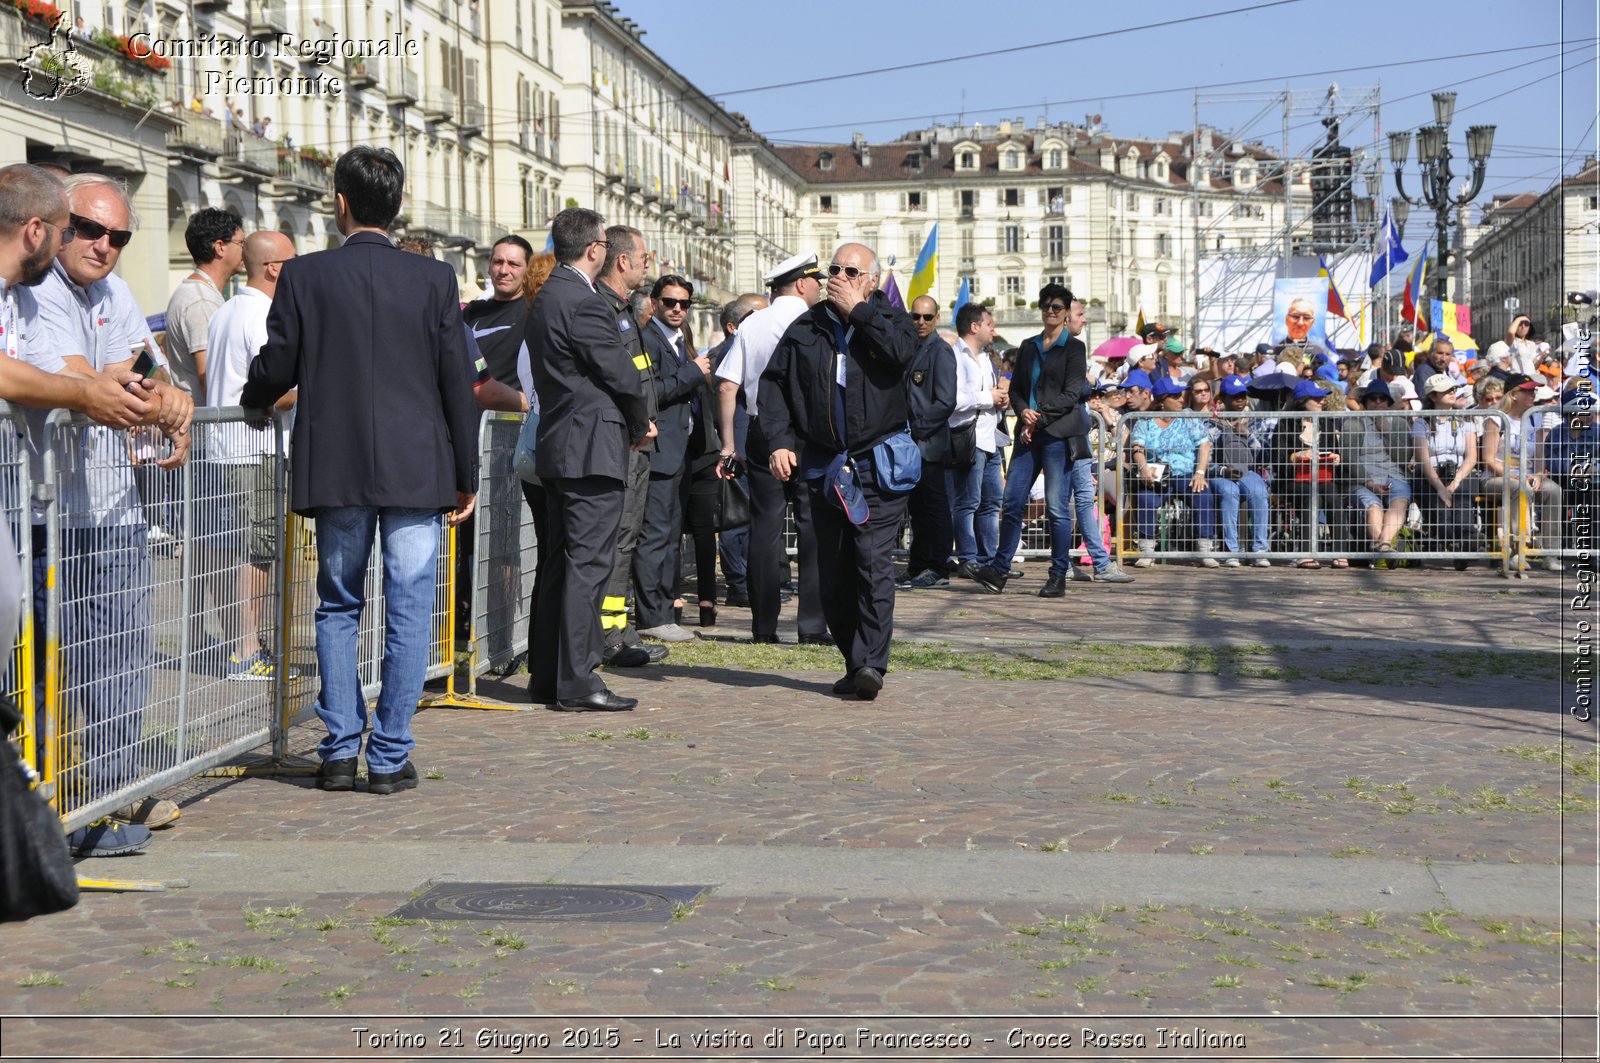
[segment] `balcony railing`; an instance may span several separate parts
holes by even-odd
[[[378,83],[378,73],[381,62],[377,59],[370,60],[358,58],[350,60],[349,67],[349,82],[352,88],[364,88],[374,86]]]
[[[479,246],[483,246],[488,242],[486,234],[487,228],[484,221],[477,215],[464,210],[455,211],[455,235],[460,237],[468,243]]]
[[[168,145],[170,149],[184,154],[213,158],[223,155],[226,149],[224,125],[215,119],[185,109],[175,112],[174,116],[179,122],[178,128],[169,134]]]
[[[418,100],[419,86],[419,78],[417,72],[407,66],[400,60],[396,60],[388,83],[388,95],[391,102],[406,104],[414,103]]]
[[[431,121],[454,120],[457,112],[457,98],[454,91],[446,88],[430,88],[422,99],[421,108],[424,120]]]
[[[252,36],[258,37],[288,34],[290,30],[287,0],[251,0],[249,25]]]
[[[628,190],[633,191],[641,190],[642,182],[640,167],[636,164],[631,163],[626,165],[625,172],[625,185]]]
[[[332,195],[332,173],[327,165],[317,160],[307,157],[292,149],[278,149],[277,184],[288,186],[286,190],[307,199]]]
[[[608,180],[615,181],[621,181],[624,171],[620,156],[616,153],[608,153],[605,158],[604,172]]]
[[[267,177],[277,176],[278,170],[278,145],[274,141],[239,131],[233,131],[226,135],[226,149],[220,161],[235,169]]]
[[[461,132],[468,135],[480,134],[484,131],[486,123],[486,114],[484,105],[480,102],[475,100],[467,100],[462,102],[462,111],[460,124]]]

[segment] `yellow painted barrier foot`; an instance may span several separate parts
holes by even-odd
[[[464,694],[451,691],[424,694],[417,705],[419,710],[432,708],[490,710],[499,711],[525,711],[536,707],[531,704],[509,703],[473,694]]]
[[[172,888],[187,888],[188,884],[187,880],[178,879],[166,882],[93,878],[79,875],[77,881],[80,892],[163,892]]]

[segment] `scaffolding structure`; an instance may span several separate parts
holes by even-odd
[[[1378,207],[1383,185],[1379,87],[1343,91],[1336,84],[1321,93],[1285,88],[1274,93],[1196,93],[1194,101],[1194,157],[1191,166],[1193,277],[1197,345],[1242,352],[1270,339],[1274,283],[1280,277],[1316,275],[1318,254],[1325,260],[1352,320],[1327,319],[1328,342],[1336,347],[1359,348],[1373,332],[1373,326],[1359,327],[1381,301],[1386,313],[1388,299],[1372,300],[1368,285],[1374,242],[1384,214]],[[1222,150],[1232,140],[1260,144],[1268,119],[1281,114],[1281,149],[1276,160],[1264,160],[1260,181],[1229,203],[1222,215],[1203,219],[1198,208],[1200,185],[1227,163]],[[1214,247],[1227,222],[1250,217],[1270,218],[1277,193],[1263,190],[1276,179],[1281,187],[1282,222],[1261,239],[1235,247]],[[1208,132],[1221,124],[1202,123],[1202,108],[1253,106],[1258,108],[1228,139],[1215,144]],[[1295,207],[1295,179],[1305,173],[1314,194],[1309,207]],[[1358,180],[1367,188],[1365,197],[1355,192]],[[1348,149],[1329,151],[1330,144]]]

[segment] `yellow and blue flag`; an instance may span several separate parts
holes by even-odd
[[[906,292],[907,304],[924,295],[932,296],[936,279],[938,252],[938,223],[935,222],[929,234],[916,263],[914,273]]]

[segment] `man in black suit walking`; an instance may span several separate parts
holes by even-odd
[[[339,157],[334,174],[336,224],[346,239],[341,247],[284,262],[267,324],[267,340],[253,363],[240,402],[248,408],[265,412],[290,388],[299,387],[293,446],[291,509],[315,519],[319,560],[316,641],[322,687],[315,708],[329,731],[320,748],[319,788],[351,791],[368,714],[357,669],[357,642],[368,562],[375,536],[381,537],[384,569],[385,637],[379,696],[366,749],[369,791],[382,795],[417,786],[410,722],[423,686],[431,634],[441,512],[456,525],[474,510],[478,480],[477,411],[455,276],[446,264],[398,250],[386,234],[402,204],[404,166],[389,149],[358,146]]]
[[[647,446],[656,436],[656,425],[650,421],[640,375],[623,344],[614,312],[595,287],[608,247],[603,218],[592,210],[569,207],[554,218],[551,233],[558,265],[535,299],[526,327],[526,343],[535,356],[531,370],[542,413],[535,468],[547,491],[550,562],[538,589],[533,643],[530,647],[531,696],[562,711],[628,711],[638,702],[609,692],[596,672],[604,643],[600,623],[601,600],[612,569],[631,452]]]

